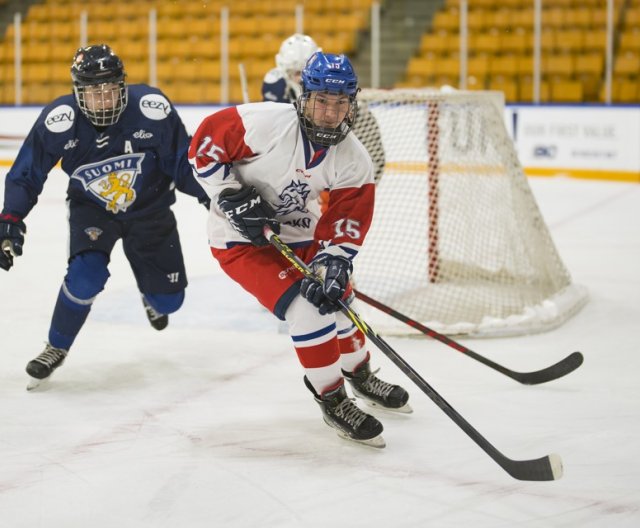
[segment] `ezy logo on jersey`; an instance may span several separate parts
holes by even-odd
[[[141,165],[144,158],[144,153],[132,153],[111,158],[98,162],[78,167],[71,177],[82,182],[84,189],[105,204],[106,210],[115,214],[126,210],[136,199],[136,192],[133,188],[137,177],[141,172]]]

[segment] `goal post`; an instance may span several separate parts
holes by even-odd
[[[441,333],[475,336],[514,335],[544,331],[558,326],[582,307],[588,299],[586,289],[574,284],[556,249],[504,125],[504,98],[500,92],[479,92],[405,89],[387,90],[364,89],[359,97],[376,119],[381,134],[385,163],[384,174],[377,186],[374,218],[369,234],[356,263],[355,281],[359,290]],[[366,314],[380,332],[391,334],[415,333],[413,329],[384,315],[366,309]]]

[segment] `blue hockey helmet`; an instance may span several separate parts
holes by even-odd
[[[326,91],[332,93],[341,93],[349,95],[355,95],[358,90],[358,80],[353,67],[347,56],[343,54],[338,55],[325,53],[320,51],[312,55],[302,71],[302,79],[303,91]]]
[[[301,126],[307,136],[312,142],[324,146],[336,145],[344,139],[354,125],[357,114],[357,107],[356,96],[359,90],[357,77],[350,61],[345,55],[326,54],[319,51],[310,57],[302,72],[302,84],[303,92],[297,100],[297,111]]]
[[[100,44],[79,48],[75,53],[71,68],[71,75],[75,96],[80,109],[94,126],[108,126],[116,123],[126,106],[128,96],[123,63],[110,47],[104,44]]]

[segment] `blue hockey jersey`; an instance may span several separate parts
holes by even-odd
[[[263,101],[280,102],[288,103],[296,101],[296,95],[287,85],[283,72],[278,68],[273,68],[267,72],[263,80],[262,89]]]
[[[60,161],[62,169],[69,177],[67,194],[70,199],[100,207],[120,218],[134,218],[167,207],[175,202],[174,187],[205,202],[208,198],[194,178],[187,157],[190,139],[174,107],[160,90],[143,84],[128,86],[128,103],[118,122],[101,130],[96,129],[81,112],[73,95],[61,96],[44,108],[24,142],[12,167],[6,176],[3,212],[24,219],[36,203],[51,169]]]

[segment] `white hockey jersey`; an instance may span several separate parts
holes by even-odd
[[[224,189],[254,186],[258,192],[274,209],[281,226],[280,238],[293,247],[316,240],[322,244],[322,252],[352,259],[357,253],[369,229],[373,213],[374,195],[373,172],[371,158],[357,138],[352,133],[336,146],[324,147],[312,144],[301,130],[296,110],[293,104],[262,102],[230,107],[208,116],[200,125],[191,142],[189,157],[196,178],[212,201],[208,225],[209,244],[213,247],[223,249],[239,243],[249,243],[233,227],[217,206],[218,197]],[[330,190],[329,208],[321,215],[317,197],[323,190]]]

